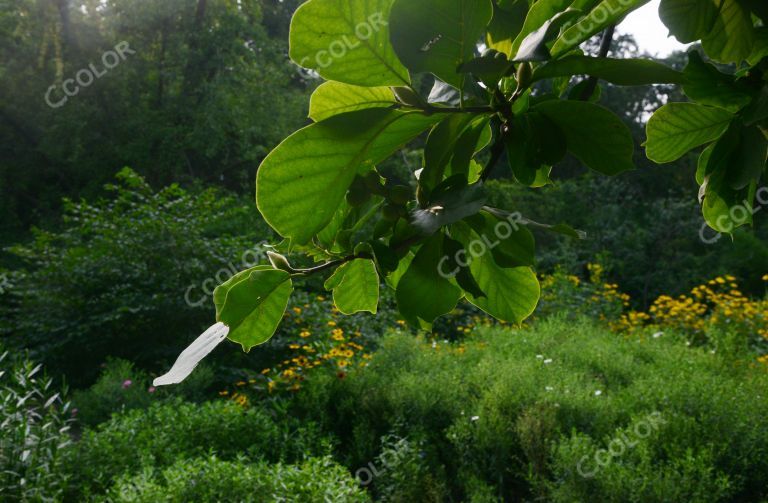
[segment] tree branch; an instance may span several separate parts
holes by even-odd
[[[312,275],[339,266],[356,259],[371,259],[370,253],[365,252],[351,255],[339,259],[330,261],[311,268],[301,269],[294,269],[290,271],[293,277],[300,277]],[[394,251],[400,251],[409,248],[423,240],[427,236],[419,235],[414,235],[398,243],[391,246]]]
[[[607,57],[611,47],[616,28],[616,24],[611,24],[603,33],[598,57],[603,58]],[[588,101],[594,93],[597,87],[599,78],[595,76],[589,78],[587,85],[579,97],[580,101]]]
[[[493,170],[504,153],[505,145],[503,135],[503,131],[497,138],[491,149],[491,157],[483,170],[481,175],[481,179],[484,183],[489,178]]]

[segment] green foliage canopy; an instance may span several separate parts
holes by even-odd
[[[736,73],[725,73],[693,53],[683,73],[648,60],[607,58],[614,25],[648,1],[590,0],[490,1],[434,2],[430,0],[360,0],[339,5],[335,0],[309,0],[298,10],[291,24],[290,53],[295,62],[330,80],[313,95],[311,116],[316,122],[285,139],[261,164],[256,179],[256,200],[263,217],[284,239],[277,250],[308,254],[320,264],[308,269],[294,269],[282,255],[273,254],[272,266],[286,279],[338,269],[327,283],[341,312],[374,311],[373,271],[395,290],[399,311],[411,325],[426,329],[464,299],[502,321],[518,324],[533,312],[540,291],[529,253],[530,233],[524,229],[559,231],[578,236],[571,228],[534,223],[508,208],[488,207],[484,185],[505,150],[515,182],[532,187],[549,184],[551,171],[569,152],[594,172],[613,176],[633,169],[634,142],[629,128],[611,111],[591,102],[599,78],[618,85],[678,84],[696,103],[669,103],[648,121],[646,153],[653,162],[672,162],[698,146],[706,145],[699,168],[704,217],[714,230],[729,232],[739,225],[728,213],[740,201],[752,202],[767,160],[768,88],[763,72],[768,69],[765,9],[747,0],[719,0],[714,11],[705,8],[690,16],[690,0],[664,0],[660,15],[680,41],[701,40],[707,58],[735,66]],[[415,171],[412,187],[399,186],[381,176],[376,166],[423,133],[427,133],[422,170]],[[222,285],[220,311],[253,311],[266,300],[259,291],[231,300]],[[603,47],[597,57],[584,56],[580,44],[606,28]],[[435,85],[428,98],[410,83],[425,72],[434,75]],[[260,322],[273,327],[280,321],[280,311],[260,312]],[[480,53],[479,39],[491,47]]]

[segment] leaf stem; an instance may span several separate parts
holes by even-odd
[[[492,114],[498,111],[489,106],[479,106],[459,108],[441,107],[437,107],[427,104],[422,107],[400,107],[403,108],[412,108],[429,114],[448,113],[467,113],[482,114],[487,113]]]
[[[552,225],[537,222],[524,217],[519,213],[513,213],[509,211],[487,206],[483,206],[482,210],[486,211],[496,217],[502,219],[507,219],[514,216],[516,222],[523,225],[550,231],[552,231],[557,227]],[[578,230],[573,230],[578,237],[578,239],[586,239],[587,236],[586,232]]]
[[[358,258],[366,258],[361,254],[354,254],[335,260],[324,263],[315,267],[302,269],[295,269],[291,277],[303,277],[322,272],[331,268],[342,265]]]

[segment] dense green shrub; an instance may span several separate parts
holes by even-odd
[[[254,260],[254,254],[245,254],[269,235],[264,223],[257,217],[252,203],[246,203],[213,189],[188,192],[173,184],[155,193],[135,172],[125,169],[118,174],[119,184],[107,187],[113,194],[108,201],[66,203],[65,228],[59,232],[38,230],[32,243],[11,250],[26,263],[26,273],[14,279],[10,312],[1,313],[0,334],[10,335],[13,341],[30,349],[49,366],[50,372],[65,372],[71,384],[79,386],[93,381],[107,356],[127,358],[143,368],[159,370],[178,355],[179,349],[209,324],[214,304],[202,294],[203,282],[218,275],[224,277],[246,267],[241,262]]]
[[[73,395],[72,401],[77,410],[77,417],[81,425],[95,426],[109,419],[112,414],[134,409],[146,408],[157,401],[175,396],[194,402],[201,402],[211,395],[211,384],[214,379],[213,371],[206,363],[198,367],[190,378],[178,386],[155,389],[151,384],[152,380],[148,373],[138,369],[129,361],[117,359],[109,359],[103,366],[103,370],[97,382],[87,390],[76,391]]]
[[[736,231],[734,241],[724,237],[711,244],[704,243],[699,235],[704,221],[695,200],[689,197],[688,192],[659,194],[655,189],[672,175],[662,167],[648,167],[647,173],[634,173],[623,179],[608,179],[590,174],[565,180],[539,190],[533,190],[505,181],[495,180],[488,183],[490,205],[518,212],[533,220],[548,223],[567,222],[574,227],[587,233],[587,239],[578,240],[548,232],[537,232],[537,259],[539,272],[552,272],[558,265],[569,273],[584,276],[586,265],[600,257],[608,272],[610,281],[617,283],[640,305],[646,305],[662,294],[676,295],[686,292],[704,278],[722,274],[735,274],[751,293],[761,294],[763,286],[757,281],[754,272],[768,270],[768,224],[756,218],[754,234]],[[715,234],[708,230],[705,236],[708,240]]]
[[[0,501],[56,501],[62,493],[66,479],[63,469],[62,456],[71,443],[69,432],[71,422],[69,405],[65,400],[65,394],[54,389],[52,380],[42,375],[42,367],[26,359],[14,358],[6,352],[0,355]]]
[[[575,275],[566,274],[558,267],[552,274],[542,275],[542,296],[534,314],[535,319],[544,319],[551,316],[558,316],[576,320],[584,317],[595,320],[616,322],[630,304],[630,297],[619,290],[619,285],[604,282],[603,267],[598,263],[587,265],[588,275],[583,279]]]
[[[423,442],[389,436],[382,438],[382,450],[375,462],[357,470],[356,476],[362,485],[367,485],[375,481],[374,489],[378,500],[394,503],[406,503],[415,501],[438,503],[444,501],[447,493],[444,474],[440,473],[436,476],[430,472],[429,468],[423,456]]]
[[[71,478],[69,496],[75,501],[88,494],[98,494],[108,489],[116,478],[126,473],[136,474],[146,467],[161,469],[169,466],[182,459],[214,454],[223,460],[232,460],[244,455],[251,460],[279,461],[294,462],[308,456],[326,454],[329,448],[326,440],[321,437],[315,424],[280,416],[259,408],[243,408],[231,402],[217,401],[199,405],[173,401],[165,403],[157,403],[144,410],[134,410],[118,415],[95,430],[88,430],[70,453],[68,468]]]
[[[121,478],[109,492],[110,499],[116,503],[206,503],[225,502],[258,503],[269,501],[308,503],[347,502],[365,502],[369,500],[365,492],[359,488],[345,468],[337,464],[329,457],[309,459],[297,466],[279,464],[271,465],[264,463],[253,464],[244,459],[228,462],[211,457],[180,461],[161,471],[146,470],[134,476]]]
[[[764,400],[768,376],[763,369],[736,368],[716,354],[686,347],[683,341],[666,336],[626,339],[584,322],[549,320],[523,330],[479,329],[462,346],[437,342],[430,344],[406,335],[389,335],[367,368],[348,374],[345,379],[315,379],[296,397],[295,414],[319,421],[338,438],[337,456],[354,472],[382,455],[380,439],[390,433],[419,443],[421,460],[427,468],[421,484],[436,487],[435,480],[444,482],[448,498],[482,500],[492,494],[495,499],[516,501],[536,499],[567,501],[696,501],[705,496],[711,501],[760,501],[768,496],[768,447],[763,440],[768,433],[768,400]],[[578,461],[594,466],[593,456],[648,418],[659,418],[649,435],[588,478],[579,474]],[[374,479],[374,489],[387,479]]]
[[[148,386],[149,377],[146,373],[135,370],[130,362],[123,360],[114,360],[110,359],[104,365],[104,370],[96,383],[87,390],[76,391],[73,395],[73,401],[80,423],[87,426],[94,426],[108,419],[114,413],[139,408],[147,408],[155,399]]]

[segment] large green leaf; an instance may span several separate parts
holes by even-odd
[[[701,104],[720,107],[735,113],[742,109],[753,100],[747,90],[738,86],[733,76],[722,73],[712,65],[704,62],[698,52],[692,51],[689,55],[689,62],[685,69],[686,82],[682,89],[688,97]]]
[[[559,13],[566,10],[573,0],[539,0],[530,7],[522,27],[512,44],[510,54],[513,55],[517,53],[524,39],[529,35],[540,28]]]
[[[551,55],[548,48],[548,44],[558,33],[561,26],[581,16],[581,11],[569,8],[566,11],[559,13],[545,22],[542,26],[525,37],[520,44],[519,48],[513,59],[516,61],[544,61],[550,59]]]
[[[367,311],[375,314],[377,310],[379,297],[379,277],[373,260],[367,259],[356,259],[341,265],[325,283],[325,288],[333,291],[334,303],[341,313],[348,315],[363,311]]]
[[[691,150],[699,146],[710,142],[718,138],[725,132],[733,118],[731,113],[723,109],[711,107],[690,103],[671,103],[662,107],[652,116],[647,125],[647,135],[646,154],[648,158],[658,163],[672,162],[678,159]]]
[[[545,115],[562,130],[566,138],[569,151],[591,169],[609,175],[614,175],[634,168],[633,158],[634,144],[630,130],[617,116],[605,108],[591,103],[567,100],[549,100],[541,103],[532,109]]]
[[[659,11],[660,18],[678,40],[683,43],[689,43],[697,41],[705,37],[712,29],[718,14],[718,0],[661,0]]]
[[[390,17],[391,42],[397,54],[406,66],[413,72],[430,72],[459,89],[463,88],[465,76],[459,73],[458,69],[461,64],[473,59],[477,43],[491,20],[493,11],[491,0],[395,0]]]
[[[756,124],[768,118],[768,87],[763,87],[763,88],[751,104],[744,110],[743,114],[744,122],[749,125]]]
[[[290,274],[264,266],[257,266],[234,276],[214,291],[214,301],[217,313],[217,321],[224,323],[230,328],[228,339],[241,344],[246,353],[253,347],[269,340],[277,329],[287,305],[292,289]]]
[[[753,212],[752,208],[756,191],[756,185],[754,181],[748,186],[741,189],[733,189],[727,185],[725,172],[720,172],[712,175],[707,179],[704,188],[705,197],[702,203],[702,213],[708,225],[716,231],[724,233],[732,233],[736,228],[753,223]]]
[[[497,265],[493,255],[482,236],[470,230],[466,224],[462,223],[456,226],[457,239],[470,251],[472,258],[470,269],[472,276],[485,296],[477,298],[468,292],[466,296],[470,302],[487,313],[502,321],[518,324],[532,314],[538,302],[540,295],[540,286],[535,274],[531,268],[525,267],[504,268]],[[484,245],[485,252],[481,253]]]
[[[427,139],[424,151],[424,167],[419,176],[419,183],[421,187],[427,194],[442,181],[445,170],[453,155],[454,149],[462,134],[475,118],[472,114],[453,114],[433,128]]]
[[[720,10],[710,33],[702,39],[702,46],[709,57],[718,62],[727,64],[732,63],[739,64],[750,56],[755,39],[755,35],[750,11],[737,0],[720,0]]]
[[[585,17],[568,29],[563,32],[552,47],[550,51],[553,57],[561,56],[609,26],[623,19],[626,15],[648,3],[651,0],[603,0]]]
[[[465,257],[469,257],[468,252],[461,243],[445,235],[444,240],[444,249],[445,255],[438,264],[438,269],[443,276],[448,277],[452,277],[464,292],[468,292],[477,297],[482,297],[486,295],[481,289],[472,275]]]
[[[592,10],[601,0],[574,0],[570,7],[571,8],[580,10],[584,12],[588,12]]]
[[[449,168],[446,172],[446,178],[460,174],[465,176],[468,183],[472,184],[478,179],[476,175],[481,174],[477,170],[477,163],[473,164],[472,158],[489,144],[492,139],[493,134],[490,124],[490,119],[486,117],[475,118],[475,119],[459,138],[455,145],[453,155]],[[482,171],[482,165],[479,170]]]
[[[540,288],[539,283],[534,272],[529,267],[502,268],[495,264],[491,255],[487,255],[478,260],[473,261],[470,269],[479,286],[486,295],[485,297],[477,297],[467,294],[467,299],[473,304],[485,312],[498,319],[506,322],[520,324],[533,313],[540,298]]]
[[[329,222],[325,227],[316,234],[316,240],[322,245],[324,249],[332,251],[339,251],[335,250],[337,243],[337,238],[339,238],[345,222],[351,210],[350,206],[346,200],[343,200]]]
[[[729,167],[733,165],[734,160],[733,158],[741,143],[740,135],[742,127],[734,121],[730,125],[726,132],[708,147],[704,149],[699,157],[698,161],[696,177],[697,183],[703,186],[700,196],[701,198],[706,185],[707,179],[714,173],[729,171]]]
[[[760,61],[768,56],[768,26],[763,26],[755,29],[755,41],[753,45],[752,52],[747,59],[748,64],[755,67]]]
[[[328,81],[319,86],[311,95],[309,117],[317,123],[335,115],[370,108],[387,108],[393,106],[396,102],[391,87],[360,87],[333,81]]]
[[[753,126],[742,129],[739,138],[741,143],[738,151],[732,164],[729,168],[725,181],[730,188],[737,190],[742,189],[753,183],[757,183],[761,177],[762,173],[766,166],[766,161],[768,154],[768,141],[762,131],[758,128]]]
[[[391,46],[388,20],[393,0],[309,0],[298,8],[293,17],[290,32],[290,58],[301,66],[314,70],[327,79],[362,86],[394,86],[410,84],[410,77],[406,69],[398,59]]]
[[[426,241],[417,252],[404,274],[398,279],[396,290],[396,298],[399,310],[408,322],[415,326],[428,327],[437,318],[452,311],[462,296],[462,291],[447,278],[442,275],[438,269],[438,264],[445,255],[443,244],[443,234],[435,234]]]
[[[552,121],[540,112],[533,111],[516,117],[508,124],[510,131],[505,137],[505,144],[509,165],[516,180],[525,185],[533,187],[539,187],[549,183],[549,174],[552,166],[561,160],[565,156],[567,148],[567,140],[562,130]]]
[[[684,82],[684,74],[654,61],[642,59],[619,59],[591,57],[574,55],[557,60],[551,61],[537,68],[533,74],[533,81],[558,77],[584,74],[600,78],[614,84],[623,86],[640,85],[645,85],[657,83],[669,83],[680,84]]]
[[[415,256],[415,255],[412,251],[408,251],[406,255],[400,259],[396,267],[386,278],[386,283],[391,289],[396,290],[401,279],[408,270]]]
[[[494,5],[493,16],[492,20],[488,27],[487,34],[487,43],[488,47],[503,53],[510,57],[512,56],[512,46],[515,37],[522,27],[529,8],[527,0],[517,0],[514,2],[506,2],[510,4],[507,8],[500,5]]]
[[[305,244],[330,222],[357,173],[366,171],[383,160],[427,128],[444,118],[441,114],[426,115],[414,112],[373,108],[332,117],[322,122],[311,125],[291,135],[266,157],[257,172],[256,191],[257,205],[265,220],[281,235],[300,245]]]
[[[510,219],[499,219],[487,213],[483,212],[479,214],[466,219],[466,221],[478,236],[482,238],[484,244],[493,254],[494,262],[502,268],[511,268],[525,266],[533,266],[535,258],[535,242],[533,234],[525,227]]]

